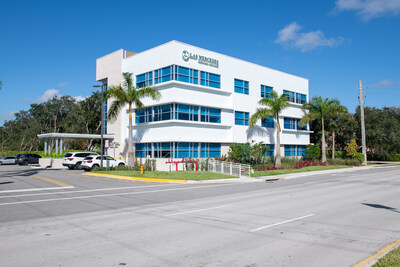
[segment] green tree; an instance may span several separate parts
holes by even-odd
[[[134,87],[132,76],[133,74],[128,72],[124,72],[122,85],[116,86],[110,86],[106,93],[106,97],[112,101],[107,116],[109,121],[112,122],[116,120],[121,109],[128,103],[129,109],[129,127],[128,150],[128,166],[134,166],[134,158],[132,128],[132,109],[134,105],[136,109],[142,110],[145,107],[142,101],[143,98],[148,97],[154,100],[159,100],[161,96],[160,92],[155,88],[151,86],[147,86],[139,88]]]
[[[280,141],[280,135],[281,129],[279,121],[279,115],[285,108],[289,106],[288,98],[288,94],[283,94],[279,96],[276,91],[272,90],[270,94],[269,98],[262,98],[258,103],[265,107],[257,108],[255,113],[251,117],[249,123],[249,128],[252,129],[255,125],[258,120],[263,120],[273,115],[275,121],[277,125],[276,140],[276,146],[275,150],[276,160],[275,164],[277,167],[281,167]]]
[[[335,99],[331,99],[328,97],[324,99],[320,96],[318,97],[313,97],[311,101],[303,104],[302,108],[306,113],[302,118],[300,122],[301,125],[305,125],[307,122],[315,120],[321,120],[321,129],[322,127],[321,140],[322,162],[326,162],[326,157],[325,126],[325,122],[331,118],[338,117],[348,113],[347,108],[341,105],[339,100]]]

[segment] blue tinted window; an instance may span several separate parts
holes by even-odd
[[[248,81],[244,81],[237,79],[235,79],[234,82],[234,90],[236,93],[249,94],[249,83]]]
[[[264,145],[266,146],[268,150],[262,155],[264,156],[274,156],[274,152],[275,146],[272,144],[267,144],[269,145]]]
[[[220,87],[220,75],[206,72],[201,71],[200,74],[201,72],[200,78],[201,76],[200,83],[201,85],[215,88],[219,89]]]
[[[285,145],[285,156],[296,156],[296,146],[294,145]]]
[[[235,111],[235,124],[238,125],[249,125],[249,113],[247,112],[243,112]]]
[[[262,127],[273,128],[274,128],[274,121],[273,116],[271,116],[261,121]]]
[[[269,94],[272,90],[274,88],[267,86],[261,85],[261,97],[264,98],[269,98],[270,96],[270,94]]]
[[[148,73],[141,74],[136,76],[136,87],[139,88],[147,86],[149,86],[153,85],[153,78],[152,80],[153,75],[152,72],[146,72]]]

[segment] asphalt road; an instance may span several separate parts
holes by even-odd
[[[179,184],[145,183],[85,176],[79,171],[36,170],[29,167],[17,166],[0,166],[0,266],[351,266],[373,254],[386,245],[400,238],[400,167],[366,169],[350,172],[310,176],[282,181],[254,183]]]

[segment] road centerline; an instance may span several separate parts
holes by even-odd
[[[314,216],[314,214],[309,214],[304,216],[303,216],[288,220],[272,224],[260,227],[253,229],[250,230],[250,232],[254,232],[268,228],[284,224],[300,220],[310,217]]]
[[[165,215],[166,217],[180,215],[188,214],[193,213],[205,211],[217,209],[226,207],[230,207],[233,205],[222,205],[224,206],[220,206],[208,208],[200,209],[189,211],[176,213]]]
[[[24,189],[20,189],[10,190],[0,191],[0,193],[8,193],[25,192],[40,191],[51,190],[68,189],[76,188],[72,186],[67,186],[65,187],[58,187],[42,188],[38,188]],[[13,197],[11,196],[0,196],[0,198]],[[60,194],[58,193],[43,193],[46,194]],[[32,195],[34,194],[29,194]],[[66,191],[65,193],[67,193]]]

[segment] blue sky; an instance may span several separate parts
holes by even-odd
[[[0,92],[0,124],[12,118],[13,112],[29,109],[31,103],[44,101],[56,93],[60,95],[69,95],[80,98],[90,95],[95,83],[95,59],[120,48],[135,52],[140,52],[172,40],[177,40],[310,79],[310,96],[336,97],[353,113],[358,103],[358,80],[363,80],[366,87],[366,106],[380,107],[387,106],[399,106],[400,94],[400,0],[259,1],[117,1],[72,1],[36,1],[0,0],[0,80],[4,83]]]

